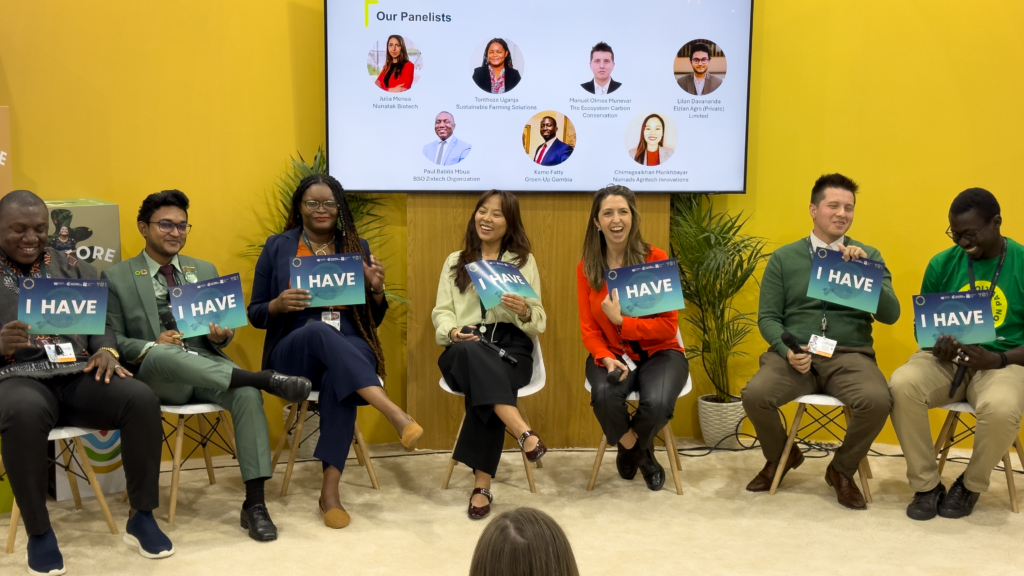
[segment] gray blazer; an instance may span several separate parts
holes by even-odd
[[[677,79],[677,83],[683,90],[692,95],[697,95],[694,80],[694,75],[692,72]],[[707,95],[715,91],[723,82],[723,78],[708,73],[705,79],[703,95]]]
[[[674,154],[674,150],[675,149],[663,146],[659,148],[659,165],[664,164]],[[636,147],[633,148],[628,151],[630,158],[634,158],[637,151]],[[640,164],[646,165],[646,153],[641,158]]]

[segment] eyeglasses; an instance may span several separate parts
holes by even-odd
[[[321,202],[313,200],[303,201],[303,205],[311,212],[319,211],[321,207],[327,212],[335,212],[338,208],[338,203],[333,200],[329,200]]]
[[[155,224],[160,231],[164,233],[171,233],[175,228],[181,234],[188,234],[193,225],[184,222],[180,223],[175,223],[169,220],[164,219],[156,222],[147,222],[150,224]]]
[[[690,60],[694,63],[702,64],[706,64],[710,62],[710,58],[693,58]]]
[[[974,242],[977,238],[978,234],[982,232],[986,228],[994,221],[994,219],[988,223],[977,231],[961,233],[952,232],[951,227],[947,227],[945,232],[948,237],[952,239],[954,243],[959,244],[961,239],[966,239],[970,242]]]

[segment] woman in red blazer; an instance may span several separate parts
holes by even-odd
[[[390,35],[387,42],[387,62],[375,82],[378,87],[389,92],[403,92],[411,88],[414,78],[414,65],[409,59],[404,39],[399,35]]]
[[[591,386],[591,405],[609,443],[618,443],[617,468],[622,479],[633,479],[639,468],[649,489],[660,490],[665,480],[665,471],[654,457],[652,448],[655,435],[671,420],[677,398],[688,378],[688,364],[683,348],[677,340],[678,316],[676,311],[637,318],[623,317],[616,293],[609,294],[605,282],[605,273],[609,270],[668,258],[665,252],[644,242],[640,233],[640,217],[633,192],[625,186],[609,186],[598,191],[594,197],[583,248],[583,257],[577,267],[578,306],[583,343],[590,354],[586,363],[586,377]],[[634,390],[640,394],[639,407],[631,418],[625,400]],[[609,373],[618,370],[622,374],[608,383]]]

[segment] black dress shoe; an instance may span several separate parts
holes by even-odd
[[[269,512],[265,504],[253,504],[247,508],[243,507],[240,516],[240,524],[243,529],[247,529],[249,537],[254,540],[264,542],[277,540],[277,529],[270,517]]]
[[[276,373],[272,373],[268,387],[268,392],[289,402],[299,402],[307,399],[311,390],[311,384],[310,380],[304,377],[294,376],[289,376]]]
[[[485,518],[490,513],[490,505],[493,501],[493,497],[490,491],[484,488],[474,488],[471,495],[468,512],[468,515],[471,520],[479,520]],[[481,507],[474,506],[472,502],[472,497],[478,494],[482,494],[487,498],[488,504]]]
[[[938,505],[938,515],[945,518],[957,519],[965,517],[971,514],[976,503],[980,496],[979,492],[973,492],[965,487],[962,475],[955,480],[942,502]]]
[[[932,490],[924,492],[916,492],[913,501],[907,506],[907,516],[912,519],[923,521],[933,519],[938,513],[939,506],[946,496],[946,487],[940,482]]]
[[[621,478],[628,480],[632,480],[637,473],[638,467],[634,461],[634,453],[639,446],[635,444],[632,448],[627,449],[619,443],[616,458],[616,464],[618,472]]]
[[[656,459],[654,456],[652,448],[635,450],[634,461],[643,477],[648,488],[653,491],[658,491],[662,489],[665,481],[665,470]]]

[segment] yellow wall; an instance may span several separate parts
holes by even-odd
[[[323,18],[321,0],[139,2],[126,0],[91,3],[0,1],[0,105],[10,105],[15,187],[30,188],[46,198],[95,196],[120,203],[124,252],[132,255],[143,245],[134,229],[134,211],[144,194],[170,187],[182,188],[194,201],[189,253],[213,261],[221,271],[250,270],[254,262],[236,256],[244,245],[259,239],[254,207],[295,150],[309,157],[324,139]],[[1017,215],[1024,204],[1016,184],[1024,121],[1019,101],[1024,50],[1017,25],[1024,20],[1024,4],[1014,1],[975,3],[763,0],[757,3],[754,30],[749,159],[749,195],[719,199],[720,205],[753,214],[752,231],[781,244],[808,232],[810,225],[805,213],[810,185],[821,172],[842,171],[863,184],[853,236],[879,247],[891,266],[901,301],[908,306],[930,255],[947,246],[945,214],[954,193],[973,185],[986,186],[1002,199],[1008,235],[1024,237]],[[909,313],[896,326],[876,329],[880,364],[887,375],[914,350]],[[405,198],[396,195],[390,205],[393,245],[380,250],[389,260],[389,283],[405,283]],[[385,328],[389,394],[404,405],[405,340],[399,323]],[[242,366],[256,368],[259,361],[263,333],[246,327],[228,351]],[[365,409],[360,421],[370,441],[394,441],[395,433],[371,410]],[[751,358],[735,365],[737,387],[753,373],[763,342],[752,337]],[[268,400],[272,436],[280,429],[279,409]],[[754,291],[738,303],[746,310],[756,306]],[[889,428],[880,439],[896,441]]]

